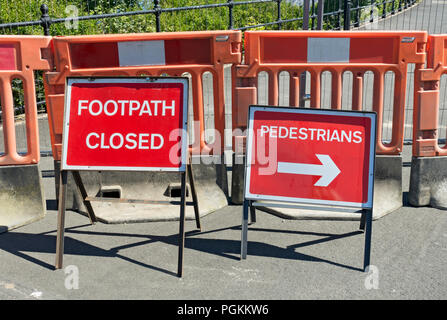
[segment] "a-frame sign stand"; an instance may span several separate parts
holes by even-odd
[[[56,255],[55,268],[60,269],[63,265],[64,241],[65,217],[66,210],[65,205],[67,190],[68,173],[71,172],[79,192],[80,192],[84,204],[87,209],[87,213],[90,220],[91,224],[95,224],[97,219],[90,201],[113,201],[113,199],[107,198],[93,198],[88,196],[80,174],[78,170],[61,170],[60,175],[59,198],[57,229]],[[181,172],[181,194],[180,201],[179,238],[178,266],[177,275],[181,278],[183,271],[183,262],[185,235],[185,220],[186,198],[186,175],[188,175],[195,214],[196,227],[201,231],[201,224],[197,196],[192,171],[191,162],[186,165],[186,172]],[[133,203],[138,203],[164,205],[172,205],[174,201],[141,200],[133,199],[120,199],[120,202]]]
[[[180,209],[178,266],[177,275],[182,277],[185,234],[186,180],[189,180],[197,228],[201,230],[197,193],[195,187],[187,141],[188,79],[183,77],[73,77],[66,80],[65,105],[61,169],[60,176],[58,218],[55,268],[60,269],[63,265],[65,217],[68,173],[71,172],[92,224],[98,221],[91,203],[95,201],[168,205],[178,204]],[[144,171],[180,173],[181,193],[180,201],[125,199],[117,199],[97,197],[89,197],[79,172],[88,170],[127,171]]]
[[[248,233],[248,229],[249,213],[250,211],[250,219],[251,223],[256,223],[256,207],[268,206],[269,207],[276,207],[274,202],[266,204],[267,203],[259,203],[255,201],[251,200],[244,199],[243,204],[242,222],[241,243],[240,259],[247,259]],[[371,250],[372,219],[373,213],[373,208],[369,209],[362,209],[360,220],[360,225],[359,229],[365,233],[364,255],[363,266],[363,271],[367,272],[370,264]],[[292,203],[286,206],[292,208],[302,209],[302,206],[294,206]],[[283,203],[279,207],[286,207]],[[306,208],[310,209],[311,207]]]
[[[243,203],[241,237],[241,259],[246,259],[249,211],[252,223],[256,221],[256,207],[272,207],[356,213],[360,213],[360,228],[365,234],[363,271],[367,271],[370,264],[373,208],[375,153],[376,149],[377,116],[375,112],[369,112],[258,106],[250,106],[247,127],[248,134],[246,148],[244,199]],[[264,169],[260,160],[256,158],[260,154],[266,154],[266,141],[269,141],[269,149],[268,174],[260,172]],[[271,152],[270,145],[274,145],[275,149]],[[357,181],[355,190],[352,181]],[[316,175],[318,179],[308,178]]]

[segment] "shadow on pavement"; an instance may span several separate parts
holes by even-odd
[[[86,224],[65,229],[65,254],[87,256],[118,258],[140,266],[176,276],[176,273],[129,258],[119,253],[120,250],[146,245],[159,242],[177,246],[179,241],[178,234],[166,236],[138,234],[134,234],[80,230],[81,228],[91,226]],[[356,231],[342,234],[334,234],[284,230],[276,230],[250,227],[248,232],[276,232],[318,236],[323,238],[296,244],[285,248],[257,241],[248,241],[248,256],[256,256],[305,261],[322,262],[353,270],[364,271],[361,269],[294,251],[302,247],[309,246],[329,241],[364,234],[360,231]],[[54,270],[54,266],[29,255],[24,252],[56,253],[56,235],[50,235],[57,230],[53,230],[39,234],[31,234],[16,232],[9,232],[0,235],[0,249],[46,268]],[[235,226],[200,232],[197,230],[186,232],[185,248],[205,252],[233,260],[240,260],[240,252],[241,244],[240,240],[203,238],[203,235],[229,230],[240,230],[241,226]],[[144,240],[133,243],[115,247],[107,250],[75,239],[69,236],[71,234],[140,238]]]
[[[314,240],[301,243],[284,248],[261,242],[248,240],[248,256],[256,256],[317,262],[322,262],[349,269],[363,272],[363,268],[358,268],[338,263],[294,251],[298,248],[317,244],[325,242],[358,235],[363,234],[363,231],[355,231],[342,234],[336,234],[309,232],[303,231],[257,228],[249,227],[249,232],[264,232],[289,233],[300,235],[308,235],[322,237],[324,238]],[[237,240],[223,240],[204,238],[197,238],[189,237],[185,243],[185,247],[197,250],[228,257],[232,259],[240,260],[241,241]],[[208,233],[225,230],[226,229],[241,230],[240,226],[233,227],[197,233],[197,235],[202,235]],[[235,253],[236,257],[231,255]]]
[[[51,270],[55,269],[53,265],[33,257],[24,252],[46,253],[53,254],[55,259],[56,245],[56,235],[48,235],[57,231],[51,231],[39,234],[32,234],[17,232],[9,232],[0,235],[0,249],[8,252],[38,265]],[[91,224],[87,224],[65,229],[66,234],[64,241],[64,254],[101,257],[116,257],[144,267],[176,276],[177,273],[140,262],[117,253],[121,247],[114,248],[107,250],[101,248],[72,238],[66,235],[74,229],[89,226]],[[102,234],[100,233],[92,232],[92,234]],[[90,233],[88,232],[78,232],[81,233]],[[106,233],[104,235],[110,235]]]

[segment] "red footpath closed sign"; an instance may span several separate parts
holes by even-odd
[[[376,113],[366,112],[251,106],[249,113],[245,197],[250,200],[270,200],[368,208],[372,208],[375,150]]]
[[[71,78],[67,79],[64,124],[64,136],[62,156],[62,170],[91,170],[184,171],[186,163],[187,141],[186,131],[187,121],[187,108],[188,80],[184,78]]]

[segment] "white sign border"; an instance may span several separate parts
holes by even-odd
[[[377,122],[377,115],[375,112],[363,111],[338,110],[324,109],[311,109],[288,107],[278,107],[253,105],[249,107],[247,131],[246,152],[244,199],[251,200],[261,201],[265,200],[296,203],[313,204],[361,208],[369,209],[373,207],[374,179],[375,153]],[[254,113],[260,111],[311,114],[319,114],[339,116],[347,116],[367,118],[371,118],[371,125],[369,153],[369,165],[368,192],[367,201],[363,203],[359,202],[350,202],[329,200],[302,198],[286,197],[255,194],[250,193],[249,189],[250,185],[251,163],[252,155],[253,129]]]
[[[65,90],[63,137],[61,161],[61,170],[97,171],[156,171],[179,172],[185,172],[186,168],[188,148],[187,133],[189,81],[187,77],[85,77],[67,77],[66,81]],[[183,126],[182,130],[181,165],[178,167],[131,167],[109,166],[75,166],[66,164],[68,147],[69,121],[70,113],[71,91],[72,85],[77,83],[174,83],[183,85],[183,116],[182,120]]]

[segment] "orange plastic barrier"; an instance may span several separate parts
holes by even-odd
[[[195,142],[190,151],[196,153],[204,151],[215,154],[223,152],[224,146],[225,111],[224,100],[224,64],[236,64],[241,62],[241,31],[209,31],[207,32],[188,32],[86,36],[53,37],[55,67],[57,71],[46,73],[44,80],[47,100],[49,124],[53,150],[54,160],[60,160],[62,143],[62,129],[64,106],[64,89],[66,76],[159,76],[166,74],[173,76],[181,76],[185,73],[190,73],[192,80],[194,122],[199,123],[199,128],[195,128],[194,132],[199,134],[199,143]],[[220,141],[216,141],[211,145],[207,144],[205,140],[204,109],[202,83],[202,77],[205,72],[210,72],[213,76],[214,110],[214,118],[215,128],[220,134]]]
[[[420,64],[425,62],[425,47],[427,40],[427,32],[369,32],[355,31],[343,32],[313,31],[246,31],[245,36],[245,63],[233,67],[233,128],[245,129],[247,120],[247,109],[250,104],[256,104],[257,96],[257,75],[264,70],[269,76],[268,105],[278,105],[279,83],[279,74],[284,71],[290,73],[290,106],[299,106],[300,74],[307,71],[311,76],[311,87],[310,108],[321,108],[321,77],[323,72],[328,71],[332,74],[331,109],[342,109],[342,91],[343,73],[349,71],[353,73],[352,98],[352,110],[361,110],[363,106],[363,80],[366,71],[374,72],[373,97],[373,109],[378,115],[377,153],[392,155],[401,153],[403,147],[406,86],[408,63]],[[392,137],[390,143],[382,143],[382,125],[384,109],[384,77],[389,70],[395,74],[393,108]],[[233,151],[240,152],[242,143],[233,141]]]
[[[428,39],[427,58],[427,63],[425,68],[423,64],[418,65],[415,71],[415,93],[413,117],[413,156],[420,157],[443,156],[447,156],[447,145],[441,148],[438,144],[439,127],[438,126],[440,103],[440,81],[443,74],[447,74],[447,35],[430,35]]]
[[[52,59],[50,49],[51,37],[35,36],[0,36],[0,92],[2,111],[2,123],[3,129],[5,154],[0,157],[0,166],[9,165],[15,165],[34,164],[38,163],[40,159],[39,140],[34,74],[34,70],[50,70],[51,62]],[[17,153],[15,126],[14,123],[14,105],[12,87],[11,83],[13,79],[18,79],[22,80],[24,92],[25,113],[27,146],[27,153],[22,156]]]

